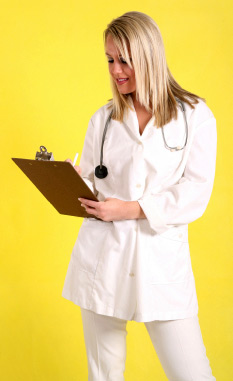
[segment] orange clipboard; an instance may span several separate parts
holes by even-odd
[[[11,158],[15,163],[24,173],[44,196],[54,207],[60,214],[89,218],[96,218],[95,216],[87,213],[78,199],[80,197],[96,201],[99,201],[74,168],[70,163],[62,161],[53,161],[33,160],[17,158]]]

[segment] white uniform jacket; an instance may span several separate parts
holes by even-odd
[[[194,278],[191,263],[188,239],[188,224],[202,216],[210,199],[214,181],[217,143],[216,121],[211,111],[202,100],[193,109],[185,103],[188,126],[188,141],[184,149],[172,152],[165,147],[161,128],[153,126],[154,116],[148,123],[141,136],[137,117],[131,96],[129,96],[134,111],[125,109],[123,123],[113,120],[109,124],[103,150],[103,163],[108,169],[108,177],[99,180],[94,174],[95,167],[99,165],[102,135],[109,112],[106,105],[97,110],[90,120],[87,131],[80,163],[83,178],[101,201],[108,197],[112,197],[127,201],[138,201],[147,218],[143,219],[106,222],[92,218],[84,219],[72,252],[64,285],[62,296],[80,306],[100,314],[141,322],[161,320],[181,319],[194,316],[199,312]],[[164,126],[164,134],[168,146],[183,146],[186,137],[184,119],[179,106],[178,117]]]

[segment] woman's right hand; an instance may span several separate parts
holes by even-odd
[[[81,175],[81,171],[82,171],[80,166],[76,166],[75,164],[74,168],[77,172],[80,176]],[[66,159],[65,162],[69,162],[73,167],[73,163],[71,159]]]

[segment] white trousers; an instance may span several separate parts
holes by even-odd
[[[197,317],[176,320],[160,321],[155,321],[144,323],[149,334],[158,357],[168,380],[173,381],[199,381],[216,380],[212,373],[206,353],[199,324],[198,315]],[[97,314],[91,311],[81,308],[85,344],[88,362],[88,381],[120,381],[124,380],[124,375],[126,356],[126,337],[127,333],[126,328],[127,321],[113,317]]]

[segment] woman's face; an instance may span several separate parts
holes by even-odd
[[[119,92],[122,94],[127,94],[132,93],[133,99],[136,93],[136,87],[135,74],[134,69],[131,69],[128,64],[124,61],[124,57],[118,57],[120,54],[114,43],[111,35],[108,35],[106,41],[106,55],[108,60],[109,70],[110,74],[115,82]],[[131,59],[131,57],[129,50],[129,55]]]

